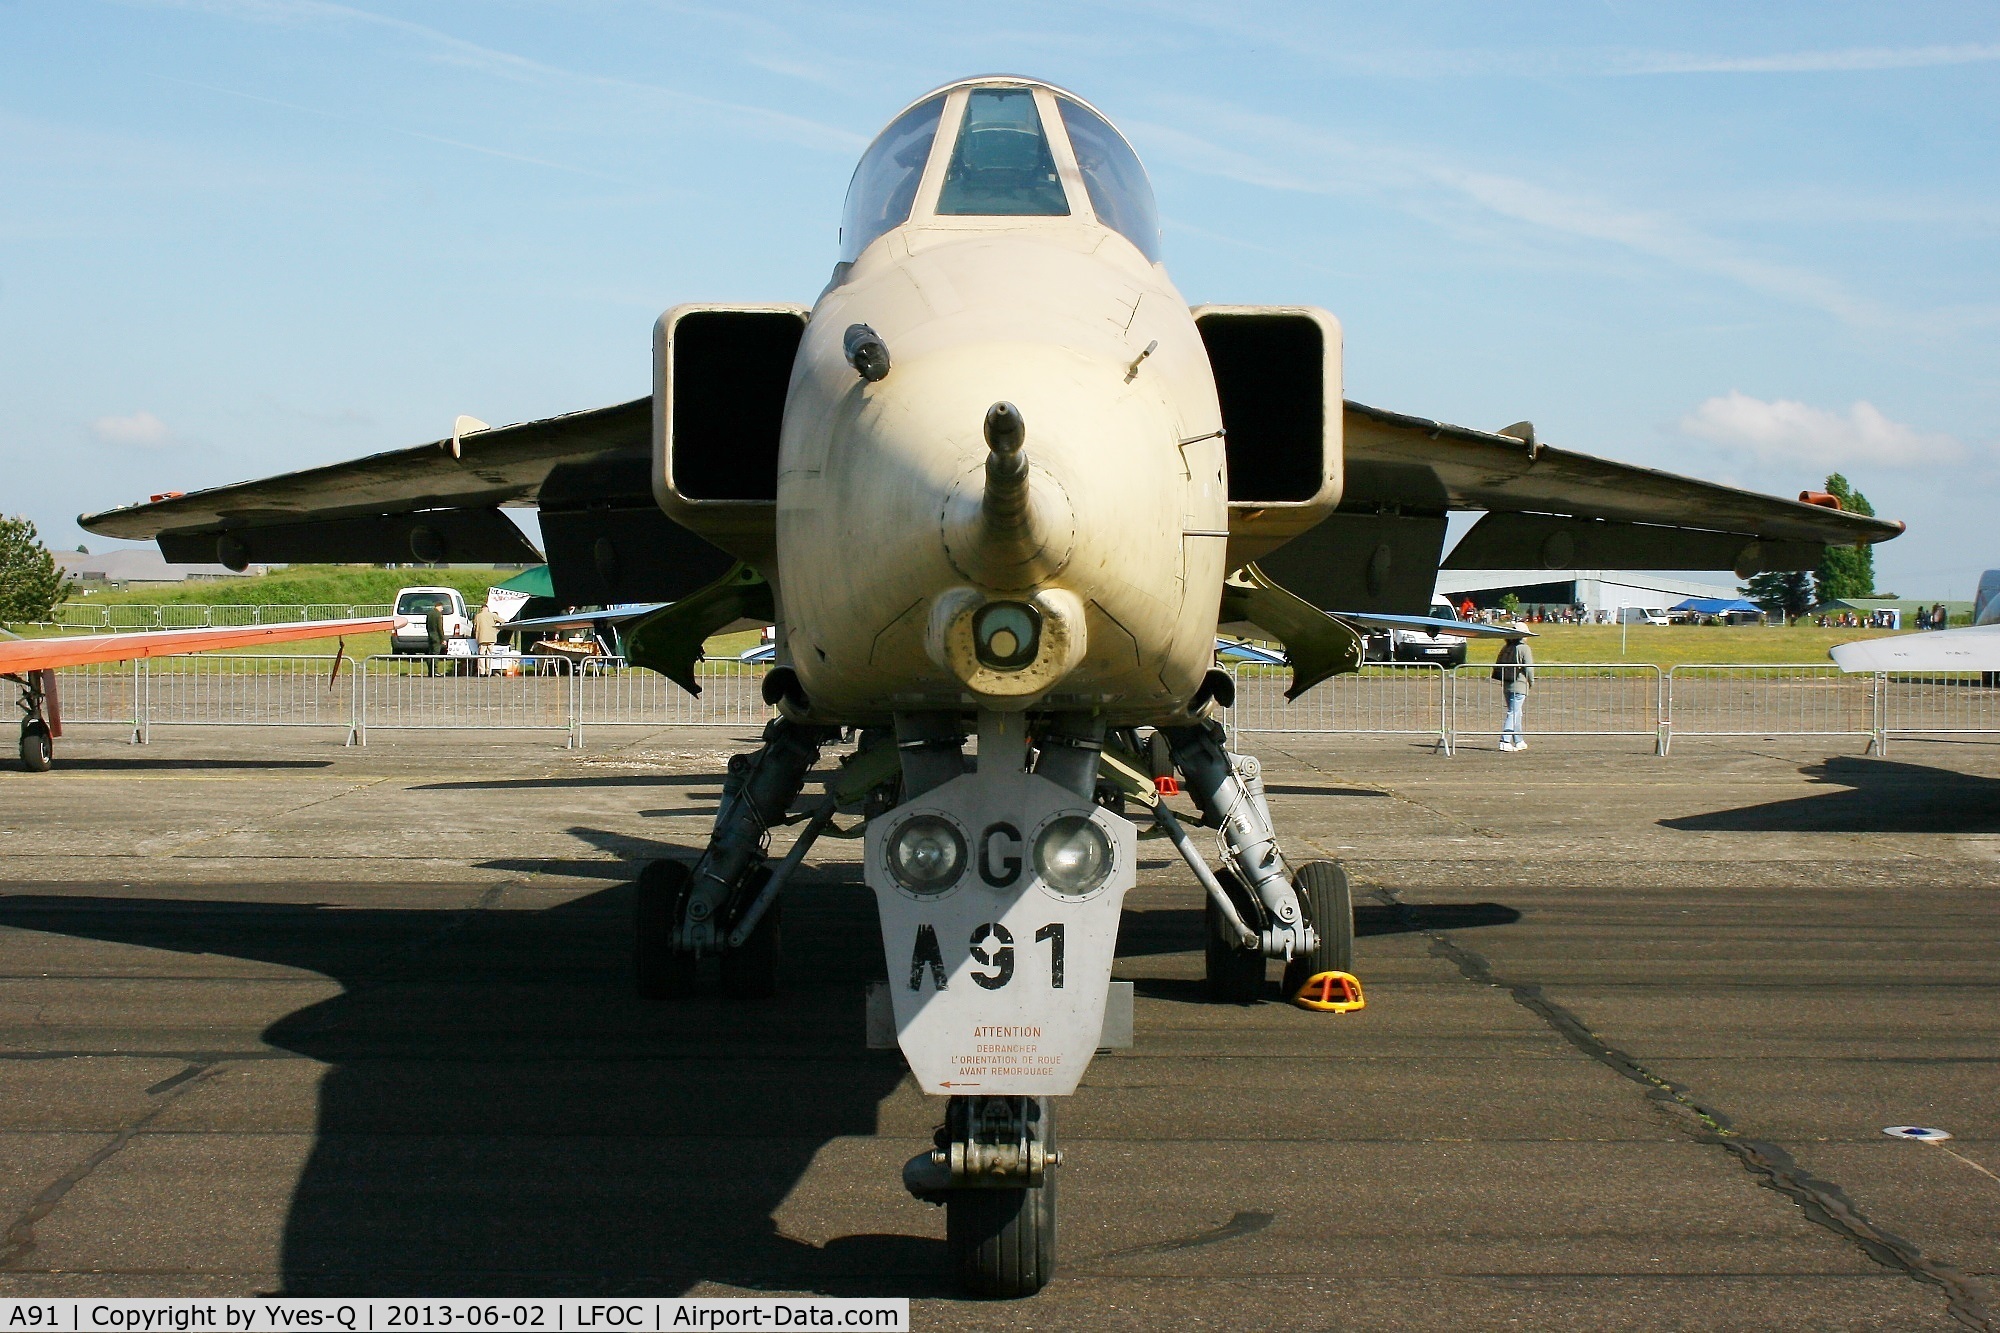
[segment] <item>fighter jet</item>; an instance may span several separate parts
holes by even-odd
[[[656,860],[637,877],[634,951],[639,989],[663,999],[692,993],[710,956],[730,994],[755,995],[775,987],[783,883],[842,812],[865,821],[865,877],[877,900],[898,1042],[925,1092],[949,1098],[935,1142],[904,1168],[909,1191],[946,1208],[951,1262],[971,1292],[1012,1297],[1038,1291],[1054,1272],[1058,1178],[1054,1101],[1076,1089],[1099,1043],[1119,919],[1143,823],[1171,841],[1206,896],[1209,994],[1238,1002],[1263,994],[1268,959],[1283,962],[1285,994],[1335,1008],[1352,992],[1353,917],[1343,871],[1284,852],[1254,756],[1231,749],[1216,715],[1233,694],[1213,655],[1218,624],[1251,625],[1285,645],[1295,694],[1360,663],[1359,635],[1325,609],[1422,616],[1430,604],[1450,510],[1485,510],[1449,560],[1452,567],[1810,568],[1827,545],[1887,540],[1901,525],[1591,458],[1546,445],[1526,421],[1489,433],[1343,401],[1341,324],[1311,306],[1188,305],[1163,266],[1154,191],[1131,144],[1084,98],[1034,78],[979,76],[930,91],[899,112],[861,158],[847,195],[836,263],[815,304],[683,304],[655,326],[650,397],[277,477],[84,516],[92,533],[157,540],[169,560],[515,560],[521,539],[500,506],[537,505],[557,599],[571,605],[669,601],[627,635],[628,657],[690,687],[704,638],[738,620],[777,627],[762,745],[731,763],[711,839],[697,861]],[[1212,867],[1161,793],[1180,788],[1221,837],[1221,865]],[[820,797],[799,801],[826,751],[848,745]],[[772,856],[771,831],[796,817],[804,829],[783,858]]]
[[[1988,570],[1981,575],[1975,599],[1971,626],[1851,642],[1830,648],[1829,655],[1845,673],[1910,672],[1980,672],[1985,686],[2000,685],[2000,570]]]

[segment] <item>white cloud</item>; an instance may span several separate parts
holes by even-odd
[[[97,440],[107,444],[148,448],[164,446],[172,441],[172,433],[165,423],[150,411],[142,410],[129,415],[99,417],[90,423],[90,431]]]
[[[1967,453],[1964,445],[1950,435],[1923,432],[1890,419],[1868,401],[1856,401],[1845,413],[1819,409],[1795,400],[1765,401],[1733,390],[1727,395],[1707,399],[1680,421],[1680,429],[1688,435],[1733,448],[1750,451],[1764,462],[1834,467],[1864,464],[1883,467],[1909,467],[1961,461]]]

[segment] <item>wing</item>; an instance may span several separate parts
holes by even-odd
[[[112,662],[311,639],[325,639],[392,629],[393,616],[257,626],[191,629],[110,634],[0,639],[0,674],[11,675],[102,662]]]
[[[1691,553],[1712,562],[1718,537],[1734,538],[1732,557],[1753,540],[1770,549],[1750,554],[1764,558],[1751,571],[1813,567],[1819,551],[1803,564],[1770,562],[1803,553],[1783,548],[1857,544],[1891,539],[1904,531],[1901,523],[1733,488],[1539,444],[1530,425],[1522,423],[1519,436],[1468,429],[1347,402],[1344,415],[1347,480],[1342,507],[1433,502],[1448,510],[1485,510],[1488,515],[1455,550],[1446,568],[1595,567],[1645,568],[1738,568],[1738,563],[1685,563]],[[1550,564],[1543,548],[1562,533],[1571,536],[1569,553]],[[1671,549],[1675,532],[1694,534],[1686,552]],[[1595,551],[1622,557],[1598,562],[1580,558]],[[1484,540],[1478,532],[1496,518]],[[1630,533],[1632,525],[1658,531]]]
[[[1347,402],[1343,414],[1344,487],[1339,509],[1315,527],[1258,558],[1265,572],[1318,605],[1363,611],[1420,612],[1427,608],[1438,569],[1732,569],[1743,578],[1760,571],[1815,568],[1827,547],[1889,540],[1904,531],[1900,523],[1606,460],[1541,444],[1527,422],[1491,433]],[[1484,515],[1444,558],[1445,515],[1452,511],[1483,511]],[[1236,541],[1238,516],[1232,508],[1232,555],[1253,543]]]
[[[1396,629],[1417,630],[1436,635],[1447,634],[1468,638],[1509,638],[1534,637],[1536,633],[1525,626],[1499,626],[1475,622],[1427,617],[1354,612],[1336,609],[1329,613],[1338,619],[1372,629]]]
[[[1853,642],[1832,647],[1828,653],[1843,672],[2000,672],[2000,625],[1980,625],[1951,630],[1908,634]]]
[[[346,462],[85,515],[78,521],[87,531],[127,539],[155,538],[168,560],[218,561],[237,569],[251,562],[539,562],[544,558],[499,509],[537,505],[557,600],[573,605],[673,599],[707,583],[734,564],[732,556],[668,517],[659,509],[652,486],[652,398],[467,434]]]

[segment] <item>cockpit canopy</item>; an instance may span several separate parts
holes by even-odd
[[[1050,85],[1019,79],[976,79],[954,84],[921,100],[899,115],[864,153],[851,182],[842,222],[842,262],[851,262],[884,233],[907,222],[951,218],[1090,217],[1123,235],[1151,262],[1160,259],[1157,209],[1150,183],[1136,154],[1120,133],[1081,100]]]

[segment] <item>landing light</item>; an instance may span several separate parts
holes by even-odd
[[[966,861],[966,846],[963,836],[951,822],[935,816],[921,815],[909,819],[891,837],[888,852],[889,868],[899,883],[914,893],[932,894],[941,892],[957,881]]]
[[[1041,618],[1035,608],[1019,602],[993,602],[977,611],[973,621],[975,651],[981,663],[993,670],[1014,670],[1028,665],[1036,659],[1040,646]]]
[[[1056,892],[1071,896],[1082,896],[1092,892],[1104,883],[1111,869],[1111,847],[1103,831],[1087,817],[1072,815],[1055,819],[1038,836],[1034,850],[1035,864],[1040,878]]]

